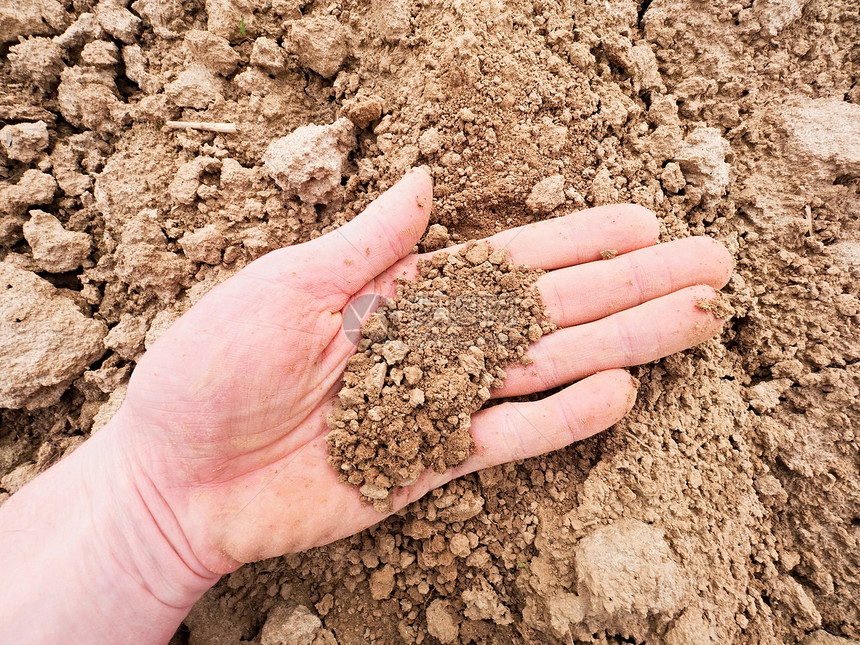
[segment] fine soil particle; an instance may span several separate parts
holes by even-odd
[[[717,294],[714,298],[700,299],[696,302],[696,306],[699,310],[710,312],[719,319],[727,320],[732,317],[734,310],[729,299],[721,294]]]
[[[413,484],[427,467],[441,473],[464,462],[475,448],[470,432],[471,417],[491,396],[490,389],[502,387],[506,375],[503,366],[513,362],[528,364],[527,345],[556,328],[546,318],[539,292],[529,286],[544,272],[510,263],[504,249],[495,250],[484,242],[469,244],[454,253],[440,252],[418,263],[418,278],[399,283],[397,296],[386,303],[364,323],[359,351],[349,360],[335,407],[329,418],[329,460],[344,481],[359,487],[361,496],[383,513],[391,510],[391,489]]]

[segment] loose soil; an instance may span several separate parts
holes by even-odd
[[[202,294],[269,250],[317,237],[351,219],[413,165],[427,164],[435,180],[433,224],[421,250],[478,239],[500,230],[610,202],[637,202],[659,214],[663,240],[706,234],[727,245],[737,262],[727,289],[733,314],[721,338],[634,371],[641,384],[636,408],[610,431],[550,455],[483,471],[450,483],[362,534],[310,552],[256,563],[227,576],[195,606],[174,642],[203,643],[767,643],[843,644],[860,638],[860,300],[860,18],[855,0],[438,1],[420,0],[306,2],[300,0],[34,0],[0,4],[0,388],[0,502],[103,425],[122,401],[130,372],[146,347]],[[235,134],[164,127],[169,120],[233,123]]]
[[[436,252],[430,260],[419,260],[417,280],[401,280],[396,294],[364,323],[357,353],[348,361],[335,407],[328,419],[329,462],[341,474],[341,480],[359,487],[360,495],[381,512],[391,512],[391,489],[414,484],[426,467],[442,473],[463,463],[472,454],[471,417],[491,398],[490,388],[502,388],[506,375],[503,367],[510,363],[529,364],[527,345],[556,328],[546,318],[539,293],[529,286],[544,272],[511,264],[504,249],[493,250],[486,242],[470,243],[456,253]]]

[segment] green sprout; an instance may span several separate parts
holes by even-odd
[[[527,567],[527,563],[523,561],[522,561],[518,563],[520,569],[523,569]]]
[[[243,37],[246,37],[245,24],[244,18],[243,17],[240,21],[240,32]]]

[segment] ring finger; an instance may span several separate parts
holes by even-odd
[[[509,367],[504,387],[492,391],[494,398],[516,396],[547,390],[604,370],[647,363],[699,344],[719,333],[723,321],[710,312],[699,307],[702,301],[712,300],[719,295],[712,287],[700,285],[686,288],[596,321],[559,330],[542,338],[529,347],[528,354],[533,361],[530,365]]]

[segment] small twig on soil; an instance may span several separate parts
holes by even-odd
[[[634,440],[638,443],[650,453],[653,452],[654,448],[648,444],[642,439],[636,435],[630,432],[628,432],[626,436]]]
[[[237,126],[231,123],[198,122],[190,121],[167,121],[165,125],[168,129],[174,130],[187,129],[191,129],[228,134],[233,133],[237,133]]]

